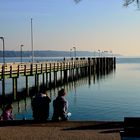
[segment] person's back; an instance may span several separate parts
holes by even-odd
[[[59,120],[60,117],[62,120],[67,120],[67,115],[68,103],[66,99],[64,97],[66,93],[63,92],[65,92],[63,88],[62,91],[61,89],[58,93],[58,96],[53,102],[54,113],[53,114],[52,120],[57,121]]]
[[[32,99],[32,103],[33,115],[34,120],[47,120],[49,116],[49,103],[51,102],[50,98],[46,95],[44,94],[40,94],[36,96]]]

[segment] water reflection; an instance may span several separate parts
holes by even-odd
[[[53,100],[53,99],[57,97],[57,93],[61,88],[65,88],[68,93],[67,97],[70,104],[70,108],[72,108],[71,106],[78,106],[79,98],[77,94],[80,91],[76,91],[80,88],[78,87],[85,87],[87,84],[89,87],[98,83],[99,84],[101,83],[99,82],[106,79],[109,77],[113,77],[115,70],[113,69],[109,69],[111,70],[104,71],[100,71],[93,74],[86,75],[82,76],[78,72],[74,71],[75,73],[74,77],[68,77],[69,81],[64,84],[65,85],[59,85],[55,87],[57,88],[52,88],[48,89],[48,95],[50,98],[52,102]],[[36,89],[34,86],[33,82],[35,80],[30,80],[30,85],[32,85],[33,87],[32,86],[29,90],[30,94],[30,97],[29,97],[26,97],[26,90],[25,88],[21,88],[22,86],[19,89],[18,87],[17,101],[15,102],[13,102],[13,112],[15,119],[21,119],[25,118],[28,119],[32,119],[32,118],[31,99],[29,98],[31,97],[36,93]],[[0,98],[0,102],[2,105],[3,101],[3,100],[7,102],[4,103],[11,102],[10,98],[11,94],[8,94],[7,97],[6,96],[4,100],[1,96]],[[52,107],[52,103],[51,101],[50,108],[50,118],[51,118],[53,110]],[[25,83],[23,79],[19,79],[22,80],[19,82],[20,84]],[[29,78],[32,79],[33,79],[33,77]],[[83,106],[85,106],[84,103]],[[42,86],[41,84],[40,86]],[[76,115],[75,117],[77,117]],[[75,119],[74,117],[73,119]],[[82,107],[81,108],[82,110]]]

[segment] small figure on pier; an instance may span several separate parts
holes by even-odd
[[[56,99],[53,101],[53,105],[54,111],[52,119],[54,121],[59,121],[60,119],[64,121],[68,120],[68,117],[70,117],[71,113],[66,112],[68,111],[68,101],[63,97],[67,94],[66,93],[65,89],[60,89],[62,90],[58,91],[58,95]]]
[[[49,104],[51,101],[51,100],[48,96],[45,88],[41,88],[40,91],[40,93],[32,98],[31,105],[32,105],[33,115],[34,120],[42,120],[44,121],[48,119],[49,115]]]
[[[5,108],[1,116],[0,115],[0,120],[13,120],[12,110],[13,110],[12,104],[8,104]]]

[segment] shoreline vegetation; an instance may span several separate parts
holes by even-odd
[[[37,50],[39,51],[34,51],[34,57],[70,57],[71,54],[71,57],[74,57],[74,52],[66,51],[61,51],[45,50]],[[112,56],[112,52],[106,51],[102,52],[98,52],[94,51],[95,52],[85,51],[76,51],[76,56],[79,57],[90,57],[102,55],[103,56]],[[21,57],[21,51],[5,51],[5,57]],[[22,51],[22,57],[30,57],[32,56],[32,52],[30,51]],[[0,51],[0,57],[3,57],[3,51]],[[123,56],[120,54],[113,54],[113,56]]]

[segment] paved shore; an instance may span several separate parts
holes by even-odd
[[[0,123],[0,140],[120,140],[120,133],[119,133],[122,128],[122,122],[105,122],[85,121],[78,121],[58,122],[46,122],[40,123],[24,122],[22,123],[17,121],[11,123],[7,122],[3,124],[3,123],[4,122]]]

